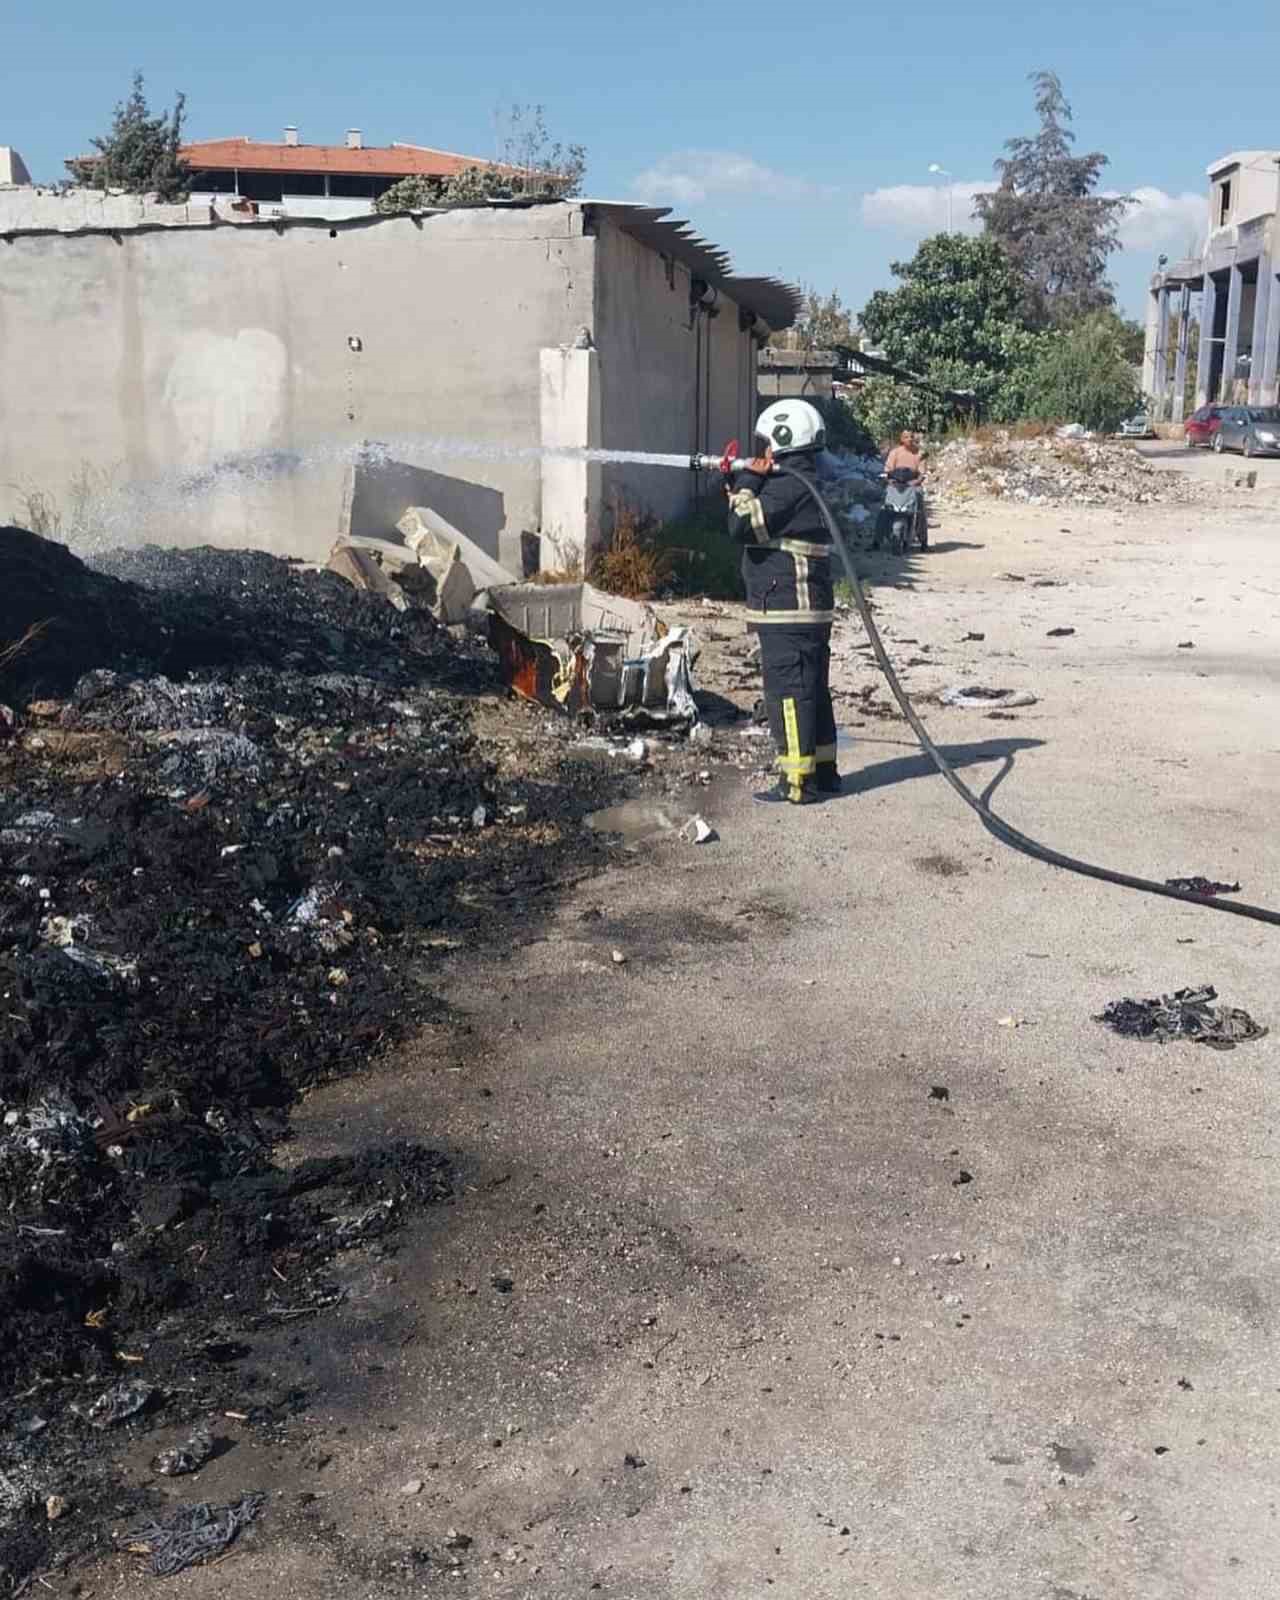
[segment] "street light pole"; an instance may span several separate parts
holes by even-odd
[[[949,181],[946,186],[947,204],[947,234],[953,233],[953,190]],[[932,163],[928,169],[930,174],[949,180],[953,175],[936,163]]]

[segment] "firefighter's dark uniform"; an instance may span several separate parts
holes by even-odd
[[[839,787],[836,764],[836,729],[829,687],[830,639],[834,605],[830,539],[817,505],[804,486],[785,474],[762,475],[740,470],[729,488],[729,533],[743,547],[742,570],[746,590],[748,626],[759,636],[766,708],[778,755],[782,797],[801,805]],[[779,463],[809,479],[817,479],[816,451],[786,453]]]

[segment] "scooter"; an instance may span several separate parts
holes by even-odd
[[[887,485],[877,533],[876,544],[882,544],[884,528],[889,530],[888,547],[893,554],[906,555],[913,542],[922,550],[928,549],[928,525],[921,487],[914,473],[908,467],[900,467],[885,475]]]

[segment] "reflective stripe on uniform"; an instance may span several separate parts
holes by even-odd
[[[785,697],[782,703],[784,727],[786,738],[786,753],[778,756],[776,766],[787,782],[789,799],[796,803],[801,799],[803,780],[816,772],[816,760],[814,756],[806,756],[801,753],[796,702],[793,697]]]
[[[834,764],[837,758],[837,746],[833,744],[816,746],[815,755],[815,763],[820,764]]]
[[[803,625],[818,625],[831,624],[834,620],[834,610],[779,610],[769,612],[749,610],[744,613],[744,621],[751,626],[770,625],[786,626]]]
[[[779,550],[794,556],[805,557],[812,560],[829,558],[832,552],[831,546],[786,538],[769,540],[767,548]]]
[[[812,610],[812,598],[809,586],[809,563],[807,558],[799,555],[793,555],[795,574],[796,605],[799,612]]]
[[[755,542],[761,546],[769,543],[767,524],[763,507],[754,491],[745,488],[735,491],[730,497],[730,505],[735,515],[746,518],[750,521]]]

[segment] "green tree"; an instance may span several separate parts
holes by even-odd
[[[543,107],[514,105],[508,111],[500,158],[492,164],[476,164],[449,178],[413,176],[397,181],[374,202],[376,211],[387,213],[480,205],[492,200],[569,198],[580,192],[586,166],[585,147],[575,144],[566,146],[552,140],[547,132]]]
[[[837,346],[858,349],[859,337],[851,313],[835,290],[824,296],[811,285],[802,288],[802,304],[792,327],[770,336],[769,343],[776,347],[796,350],[829,349]]]
[[[523,196],[569,198],[580,193],[586,169],[586,148],[580,144],[564,144],[551,138],[545,125],[545,108],[541,105],[523,105],[516,103],[509,108],[500,147],[500,164],[509,170],[517,193]]]
[[[1034,137],[1020,136],[1006,141],[1007,155],[994,163],[1001,183],[993,193],[975,196],[975,214],[983,220],[987,234],[1001,245],[1023,281],[1027,313],[1034,324],[1064,326],[1083,314],[1112,306],[1114,296],[1106,275],[1109,258],[1119,246],[1117,227],[1131,200],[1095,194],[1107,157],[1099,152],[1073,155],[1072,111],[1055,72],[1041,71],[1031,75],[1040,130]]]
[[[1119,319],[1104,312],[1086,316],[1065,333],[1053,335],[1028,374],[1026,415],[1046,421],[1079,422],[1091,430],[1113,432],[1122,420],[1139,409],[1143,397],[1125,348],[1123,326]]]
[[[79,184],[103,190],[120,190],[134,194],[153,194],[163,202],[179,203],[188,199],[191,170],[181,156],[182,132],[185,116],[185,95],[177,94],[172,112],[153,118],[145,95],[143,74],[136,70],[129,99],[117,105],[109,133],[91,141],[98,155],[73,164],[73,173]]]
[[[1193,314],[1188,315],[1188,327],[1187,352],[1185,367],[1184,414],[1189,415],[1194,408],[1197,390],[1200,320]],[[1170,313],[1166,351],[1167,366],[1171,396],[1173,392],[1172,386],[1176,376],[1176,359],[1180,330],[1180,312],[1175,310]]]
[[[982,415],[1000,422],[1020,416],[1025,396],[1025,373],[1037,357],[1045,336],[1032,331],[1024,321],[1021,282],[998,243],[990,237],[948,233],[926,238],[911,261],[891,264],[900,287],[874,292],[861,315],[865,347],[879,351],[926,382],[932,388],[971,392]],[[937,398],[918,390],[908,403],[899,384],[888,390],[882,380],[869,382],[858,410],[872,431],[883,437],[884,422],[910,412],[895,428],[924,425],[924,419],[947,411]]]
[[[1127,360],[1136,365],[1141,365],[1145,352],[1145,329],[1136,319],[1122,317],[1112,312],[1115,317],[1122,349]]]
[[[876,444],[876,448],[888,447],[905,430],[921,433],[930,432],[937,414],[936,399],[928,391],[884,376],[874,376],[867,379],[855,402],[856,414],[867,434]]]

